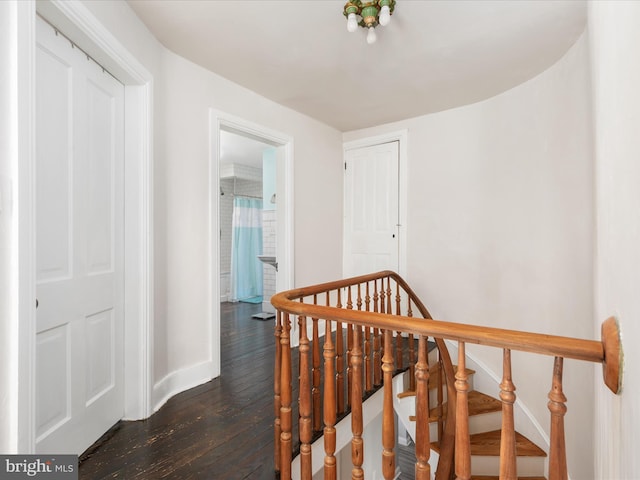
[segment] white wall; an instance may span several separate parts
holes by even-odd
[[[640,283],[640,138],[638,134],[640,122],[640,65],[638,54],[640,47],[640,3],[607,1],[589,3],[589,32],[593,74],[594,132],[596,174],[597,249],[596,256],[596,304],[594,322],[594,335],[598,334],[601,321],[614,314],[619,321],[624,351],[623,391],[616,397],[603,386],[600,370],[595,373],[596,399],[595,417],[596,423],[595,478],[628,479],[640,478],[640,460],[636,449],[640,438],[640,414],[638,408],[638,400],[640,393],[640,355],[634,341],[640,338],[640,296],[637,289]]]
[[[584,36],[557,64],[523,85],[480,103],[378,127],[344,134],[344,142],[408,128],[408,279],[434,317],[450,321],[593,339],[592,270],[593,236],[593,167],[590,134],[589,70],[587,42]],[[569,442],[569,467],[572,478],[593,478],[592,469],[583,452],[591,450],[594,366],[567,361],[565,365],[565,392],[568,398],[567,429],[573,439],[580,438],[581,442]],[[525,403],[540,424],[548,431],[547,395],[551,384],[552,358],[513,353],[514,381],[519,399]],[[470,346],[467,350],[489,366],[496,375],[501,378],[501,352]]]

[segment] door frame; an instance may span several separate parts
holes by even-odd
[[[407,262],[407,241],[408,221],[407,217],[408,195],[408,129],[396,131],[349,141],[343,143],[343,163],[346,163],[346,157],[347,151],[361,148],[374,146],[395,141],[398,141],[398,146],[399,156],[398,193],[399,223],[398,227],[399,243],[399,252],[398,256],[399,266],[399,270],[397,273],[401,276],[406,276]],[[343,193],[343,205],[346,203],[346,189]],[[343,240],[343,255],[346,255],[344,247],[344,237]],[[343,259],[343,269],[344,267],[344,257]]]
[[[209,282],[210,302],[208,307],[211,329],[211,359],[214,379],[221,374],[220,341],[220,233],[220,214],[219,210],[220,198],[220,130],[222,129],[257,139],[278,147],[277,161],[276,187],[277,207],[276,256],[278,260],[278,274],[276,278],[276,291],[291,290],[294,284],[294,155],[294,140],[292,136],[216,109],[210,108],[209,194]]]
[[[151,413],[152,363],[153,354],[152,331],[153,306],[152,217],[152,129],[153,77],[146,69],[81,2],[51,1],[43,2],[18,2],[18,78],[20,87],[18,97],[19,114],[18,153],[18,234],[20,248],[18,258],[18,379],[18,401],[12,414],[17,414],[16,449],[22,453],[33,453],[35,449],[35,305],[36,289],[35,266],[35,116],[35,57],[36,45],[35,26],[36,14],[41,15],[56,26],[125,84],[125,176],[124,253],[126,260],[124,270],[124,335],[124,419],[143,419]]]

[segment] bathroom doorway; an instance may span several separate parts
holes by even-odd
[[[219,172],[220,192],[219,213],[220,235],[220,302],[241,302],[257,304],[265,303],[262,311],[270,312],[269,298],[275,293],[275,269],[259,261],[259,256],[276,256],[276,218],[275,214],[276,200],[276,146],[234,132],[221,129],[220,136],[220,159]]]
[[[211,207],[212,211],[211,234],[211,271],[212,355],[214,363],[214,376],[220,375],[220,335],[221,307],[224,302],[251,302],[257,313],[253,316],[256,322],[263,320],[274,322],[274,309],[270,302],[272,294],[293,287],[293,138],[286,135],[212,109],[211,114]],[[238,228],[249,229],[252,221],[258,219],[262,232],[253,231],[249,238],[250,247],[241,239],[234,236],[234,217],[237,221],[244,214],[244,218]],[[234,248],[239,257],[235,262],[249,264],[254,279],[234,275]],[[261,270],[261,274],[254,271],[256,266]],[[266,313],[265,318],[259,318],[261,313]]]

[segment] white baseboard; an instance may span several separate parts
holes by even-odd
[[[184,391],[209,381],[214,377],[214,370],[212,361],[208,361],[170,373],[154,385],[153,390],[153,398],[152,402],[153,408],[154,413],[160,408],[173,396]]]

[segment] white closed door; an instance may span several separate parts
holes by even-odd
[[[397,141],[349,150],[345,152],[344,244],[343,275],[347,277],[385,270],[399,271],[399,150]]]
[[[80,454],[123,416],[123,232],[124,86],[38,17],[36,60],[36,275],[37,282],[36,395],[36,452]]]

